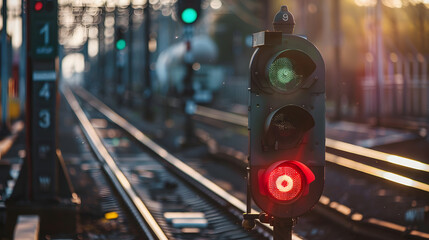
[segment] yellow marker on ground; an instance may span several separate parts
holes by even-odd
[[[105,219],[110,220],[117,219],[118,217],[118,213],[114,212],[107,212],[109,213],[105,213]]]

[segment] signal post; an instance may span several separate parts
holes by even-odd
[[[196,105],[194,101],[193,75],[194,73],[193,67],[194,61],[192,53],[192,46],[191,42],[193,34],[193,26],[199,18],[201,11],[201,0],[178,0],[177,5],[177,15],[180,20],[184,25],[184,35],[186,47],[186,52],[184,57],[184,61],[186,66],[186,73],[183,81],[185,90],[183,94],[184,100],[185,124],[185,138],[184,145],[192,145],[194,133],[194,128],[192,120],[192,116],[196,109]]]
[[[274,31],[257,32],[253,36],[253,47],[256,48],[250,63],[249,131],[249,193],[255,202],[265,213],[258,215],[250,214],[249,210],[244,216],[243,226],[248,229],[253,228],[255,219],[271,224],[274,228],[274,240],[291,239],[293,220],[310,210],[318,201],[322,193],[324,182],[325,150],[325,69],[322,56],[315,46],[304,37],[292,34],[295,23],[292,15],[288,10],[286,6],[282,6],[273,21]]]
[[[125,29],[123,26],[119,26],[115,28],[115,49],[116,49],[115,53],[116,57],[115,61],[116,69],[116,80],[115,78],[116,84],[115,83],[116,88],[115,90],[116,100],[117,104],[122,104],[123,99],[125,91],[125,83],[123,78],[123,74],[126,62],[127,52],[127,42],[125,36]],[[131,29],[127,30],[131,32]],[[118,18],[120,17],[116,16],[118,20]],[[130,63],[127,64],[131,64],[131,61]]]
[[[11,230],[17,215],[39,215],[41,222],[41,232],[52,234],[73,234],[76,230],[76,211],[79,201],[71,186],[60,152],[57,148],[57,113],[59,95],[57,91],[58,85],[58,27],[57,23],[58,5],[56,0],[26,0],[26,7],[28,16],[26,25],[27,37],[26,41],[28,50],[27,59],[26,100],[26,156],[17,182],[12,195],[7,201],[7,224]],[[57,221],[61,218],[61,223]]]

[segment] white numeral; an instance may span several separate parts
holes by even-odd
[[[44,38],[44,45],[48,45],[49,43],[49,23],[47,23],[40,29],[39,33],[42,35],[45,35],[43,36]]]
[[[48,83],[44,83],[42,87],[39,92],[39,96],[46,99],[47,100],[49,100],[50,96],[49,88],[49,84]]]
[[[51,123],[50,122],[50,112],[48,110],[44,109],[39,112],[39,126],[42,128],[47,128],[49,127]]]
[[[39,181],[40,189],[43,191],[49,191],[49,190],[51,183],[51,178],[48,176],[39,176]]]

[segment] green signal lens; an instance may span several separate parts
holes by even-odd
[[[196,21],[197,17],[197,13],[195,9],[191,8],[188,8],[184,10],[181,15],[182,21],[188,24],[194,23]]]
[[[121,39],[116,42],[116,47],[118,50],[122,50],[125,49],[126,45],[126,44],[125,40]]]
[[[269,80],[272,86],[278,90],[283,91],[290,91],[298,87],[302,80],[302,75],[298,75],[294,69],[294,65],[290,59],[285,57],[281,57],[274,60],[274,62],[270,65],[268,70],[269,74]]]

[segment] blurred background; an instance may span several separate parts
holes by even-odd
[[[322,1],[312,0],[291,0],[287,1],[273,0],[204,0],[202,7],[202,14],[195,28],[193,40],[197,62],[192,66],[195,71],[194,87],[196,91],[195,100],[203,104],[237,103],[235,111],[246,113],[247,89],[249,74],[248,66],[252,52],[252,33],[265,30],[272,30],[272,19],[282,5],[287,5],[296,18],[295,34],[304,35],[319,48],[324,58],[327,71],[327,116],[329,120],[346,120],[380,125],[412,128],[425,136],[428,119],[428,108],[429,2],[425,0],[335,0]],[[175,0],[119,0],[115,1],[95,0],[59,0],[59,20],[60,61],[63,81],[83,83],[89,88],[93,88],[101,94],[123,94],[128,104],[140,104],[145,94],[144,66],[149,66],[151,85],[155,94],[174,94],[183,91],[182,80],[185,73],[183,61],[184,49],[183,26],[177,20],[175,12]],[[7,2],[7,31],[11,48],[9,55],[11,65],[8,69],[10,109],[12,118],[20,114],[18,98],[24,99],[24,90],[18,86],[24,83],[24,70],[19,63],[25,53],[22,38],[22,5],[20,0],[2,0],[0,4]],[[119,27],[126,43],[123,50],[115,57],[115,35]],[[150,20],[144,13],[145,4],[150,4]],[[146,43],[150,54],[149,62],[145,61]],[[123,66],[121,71],[116,71],[115,64]],[[0,25],[2,29],[5,20]]]
[[[114,108],[129,111],[121,114],[140,123],[164,144],[176,151],[184,151],[192,125],[191,115],[197,110],[219,109],[217,119],[224,120],[230,112],[239,114],[240,126],[228,127],[229,123],[203,128],[219,143],[222,158],[233,158],[239,170],[215,160],[195,162],[219,175],[223,185],[240,186],[230,192],[245,200],[248,138],[249,63],[253,53],[251,34],[262,31],[272,31],[272,20],[282,5],[287,5],[296,22],[294,33],[305,37],[320,50],[326,64],[326,161],[324,194],[317,206],[325,205],[337,210],[349,205],[347,216],[351,217],[366,214],[364,220],[384,219],[404,226],[400,232],[406,234],[417,228],[413,221],[424,214],[421,230],[428,233],[428,215],[427,179],[429,152],[428,142],[429,114],[429,0],[202,0],[201,13],[197,22],[186,27],[178,18],[176,12],[176,0],[59,0],[58,20],[60,84],[81,86]],[[1,16],[0,52],[1,108],[0,139],[13,121],[25,115],[27,44],[25,38],[26,10],[21,0],[0,0]],[[383,171],[376,176],[402,185],[392,186],[364,171],[365,178],[336,166],[338,160],[331,152],[340,156],[377,165],[387,171],[399,169],[401,176]],[[316,218],[310,213],[301,219],[297,232],[309,236],[324,236],[316,239],[341,239],[328,234],[337,232],[339,225],[325,226],[330,223],[324,218]],[[76,135],[73,120],[59,117],[59,128],[66,147],[77,145],[82,148],[86,140]],[[135,142],[124,138],[129,134],[104,134],[112,146],[116,144],[119,152],[137,154],[141,149],[131,145]],[[182,106],[186,114],[178,116],[161,106],[176,102],[176,107]],[[410,186],[415,177],[424,188],[411,190],[403,185]],[[79,149],[70,148],[68,158],[78,158]],[[360,235],[359,229],[341,220],[347,228]],[[401,163],[401,167],[384,166],[382,162]],[[21,144],[11,154],[25,153]],[[165,122],[142,121],[142,114],[146,121],[166,117]],[[211,136],[204,139],[210,150]],[[351,144],[357,145],[354,152],[348,150]],[[403,168],[414,167],[419,173]],[[98,114],[92,113],[94,118],[101,118]],[[229,175],[231,169],[239,173]],[[379,154],[386,158],[380,162]],[[208,155],[204,148],[202,156]],[[385,152],[374,152],[364,148]],[[189,157],[191,163],[196,156]],[[395,226],[388,222],[383,225]]]

